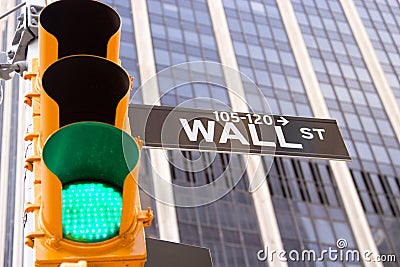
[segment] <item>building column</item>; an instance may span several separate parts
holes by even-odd
[[[156,217],[158,224],[160,239],[176,242],[180,241],[176,210],[174,204],[174,196],[171,173],[169,163],[162,149],[149,149],[153,176],[154,191],[156,202]],[[152,79],[150,84],[146,82],[156,75],[156,71],[153,47],[146,0],[131,0],[131,4],[138,58],[140,77],[143,85],[146,85],[142,92],[144,104],[153,105],[160,105],[160,94],[157,79]],[[167,183],[158,183],[159,179],[163,179]],[[167,200],[169,204],[160,201],[158,199]],[[156,177],[162,174],[162,177]]]
[[[290,0],[279,0],[277,1],[283,21],[298,67],[312,109],[315,116],[321,118],[330,118],[328,107],[324,98],[307,49]],[[346,212],[359,249],[362,253],[366,251],[372,251],[374,256],[379,254],[378,250],[372,234],[357,191],[347,163],[342,161],[330,161],[330,165],[332,169],[342,200]],[[370,266],[383,267],[382,263],[371,263],[364,261],[365,266]],[[342,2],[350,2],[351,1],[346,0]]]
[[[353,1],[345,0],[340,0],[341,4],[354,36],[370,74],[379,96],[385,109],[398,140],[400,141],[400,110],[392,90],[387,80],[384,72],[367,33]]]
[[[222,64],[230,68],[235,71],[224,71],[225,78],[232,109],[236,112],[241,112],[248,113],[249,111],[246,101],[246,97],[241,79],[237,62],[223,5],[221,0],[208,0],[208,5],[217,43],[218,49]],[[284,249],[270,193],[267,182],[265,181],[267,173],[263,166],[261,157],[256,155],[244,156],[241,157],[246,161],[247,166],[246,171],[250,185],[254,185],[255,181],[260,181],[264,180],[258,188],[251,193],[253,200],[260,230],[263,243],[271,250],[280,251]],[[288,266],[286,262],[280,261],[268,261],[269,267]]]

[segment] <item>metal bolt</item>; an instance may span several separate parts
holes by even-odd
[[[37,19],[33,18],[31,20],[31,24],[33,25],[37,25],[38,23]]]
[[[32,14],[37,14],[37,9],[33,6],[32,7],[31,5],[30,10]]]
[[[10,51],[7,51],[8,58],[12,59],[14,57],[15,53],[13,50],[8,50]]]

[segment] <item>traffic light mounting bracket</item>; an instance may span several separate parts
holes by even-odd
[[[0,52],[0,79],[7,80],[11,79],[12,77],[11,73],[15,71],[22,76],[24,71],[28,69],[28,66],[26,60],[27,49],[30,42],[38,37],[38,18],[40,12],[43,7],[38,5],[33,5],[26,2],[26,5],[18,18],[18,24],[12,40],[11,48],[5,52]]]

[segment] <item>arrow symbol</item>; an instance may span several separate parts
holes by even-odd
[[[282,126],[284,126],[288,124],[289,122],[287,119],[281,116],[279,117],[281,118],[275,121],[278,122],[282,123]]]

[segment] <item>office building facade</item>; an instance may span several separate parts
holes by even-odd
[[[121,48],[120,52],[121,64],[135,79],[132,103],[261,113],[270,111],[275,114],[336,119],[353,161],[347,162],[278,157],[271,161],[271,157],[189,151],[144,150],[139,178],[147,182],[140,194],[143,208],[151,206],[155,214],[153,225],[146,230],[147,236],[211,248],[214,267],[233,266],[365,266],[398,266],[400,258],[400,2],[396,0],[270,0],[103,0],[118,11],[122,19]],[[23,82],[15,78],[4,85],[4,98],[0,108],[1,155],[0,212],[1,242],[5,250],[0,252],[0,263],[4,266],[23,266],[23,207],[24,171],[22,167],[25,146],[22,142],[24,127]],[[185,198],[199,198],[178,188],[198,188],[222,180],[227,193],[217,200],[195,207],[184,206]],[[328,249],[343,251],[355,250],[385,256],[386,262],[368,262],[368,258],[352,259],[326,257],[322,260],[306,260],[296,257],[296,252],[313,251],[320,257]],[[3,52],[9,47],[16,23],[13,15],[0,21]],[[175,65],[185,66],[193,82],[187,84]],[[1,1],[1,13],[17,5],[19,1]],[[253,192],[249,193],[249,185],[257,179],[266,180]],[[267,253],[273,251],[286,251],[285,259]],[[195,82],[200,68],[201,77],[211,82]],[[169,186],[160,185],[158,178],[168,182]],[[227,75],[226,68],[239,74]],[[144,86],[148,80],[154,81],[151,86]],[[250,86],[248,80],[253,81],[256,86]]]

